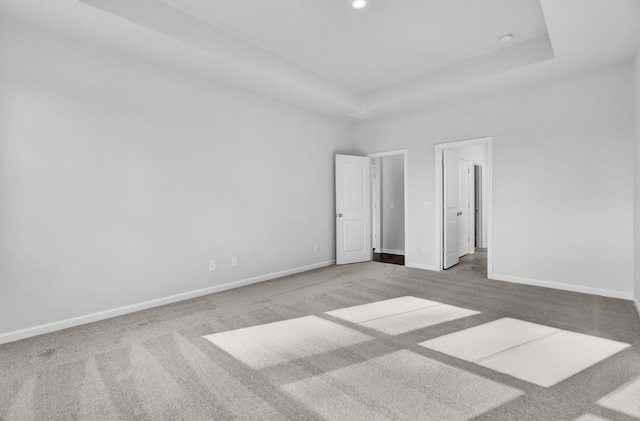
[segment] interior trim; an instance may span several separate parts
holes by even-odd
[[[420,263],[410,262],[405,262],[405,267],[419,269],[434,271],[438,271],[437,266],[433,265],[429,265]]]
[[[489,279],[515,283],[542,287],[568,291],[608,297],[629,300],[633,300],[634,298],[632,292],[619,291],[578,285],[538,280],[537,279],[525,278],[508,275],[493,274]]]
[[[102,320],[181,301],[231,289],[253,284],[277,278],[307,271],[335,264],[335,259],[306,266],[295,268],[219,285],[183,293],[108,310],[62,320],[6,333],[0,335],[0,344],[7,343],[56,331]]]
[[[400,250],[396,250],[380,248],[379,253],[391,254],[396,255],[400,255],[404,256],[405,255],[405,251]]]

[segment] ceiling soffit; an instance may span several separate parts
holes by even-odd
[[[262,9],[248,19],[250,26],[262,22],[255,30],[237,16],[220,13],[220,22],[193,9],[193,5],[205,5],[239,13],[236,0],[88,0],[51,0],[43,3],[38,0],[0,0],[0,14],[49,28],[62,33],[171,66],[228,85],[335,117],[353,121],[364,111],[380,116],[456,101],[466,97],[480,95],[631,59],[640,48],[640,0],[523,0],[526,4],[539,6],[544,23],[530,24],[528,35],[520,38],[516,27],[514,42],[498,46],[497,36],[490,36],[492,44],[468,43],[474,47],[469,50],[446,33],[438,39],[441,45],[456,51],[447,52],[431,41],[434,51],[422,54],[397,46],[398,54],[404,54],[403,71],[375,64],[375,60],[393,61],[388,55],[390,45],[381,45],[386,38],[398,41],[405,33],[420,39],[419,25],[384,26],[379,19],[398,19],[397,13],[404,13],[407,5],[428,5],[445,9],[449,5],[454,9],[465,3],[482,4],[495,16],[503,0],[372,0],[373,7],[369,13],[354,14],[345,0],[296,0],[248,1],[253,4],[274,6],[273,14],[284,13],[282,7],[295,7],[294,17],[305,13],[314,15],[315,25],[328,24],[327,17],[341,21],[339,30],[329,26],[322,34],[337,33],[318,43],[307,46],[305,39],[317,29],[302,17],[286,27],[283,23],[286,16],[275,18]],[[328,55],[315,49],[325,41],[333,50],[355,19],[361,22],[353,27],[361,31],[353,39],[369,38],[365,49],[352,50],[351,40],[341,54],[353,56],[350,61],[339,55],[325,69],[312,60],[331,62]],[[359,84],[353,82],[353,75],[365,72],[374,76]],[[502,33],[505,27],[497,23],[494,31]],[[292,38],[290,25],[300,32]],[[490,19],[478,12],[478,19]],[[312,27],[302,32],[300,25]],[[509,23],[511,16],[507,13],[504,20]],[[388,51],[378,58],[377,51]],[[317,7],[328,8],[320,14]],[[340,4],[340,10],[328,9]]]

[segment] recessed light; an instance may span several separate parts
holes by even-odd
[[[498,41],[502,44],[510,42],[513,40],[513,34],[506,34],[499,37]]]
[[[359,10],[365,8],[367,5],[367,1],[365,0],[353,0],[351,3],[353,9]]]

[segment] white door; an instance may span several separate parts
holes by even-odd
[[[370,158],[366,157],[342,155],[336,155],[336,264],[345,264],[372,260],[371,223],[371,191],[370,168]]]
[[[444,229],[444,233],[443,237],[444,241],[444,269],[448,269],[459,262],[459,241],[458,228],[459,224],[458,220],[459,196],[458,192],[459,188],[459,179],[457,156],[456,151],[444,149],[443,152],[443,179]]]
[[[469,199],[469,161],[458,157],[458,209],[457,213],[458,219],[458,256],[461,257],[469,253],[469,245],[470,237],[469,226],[470,222],[469,215],[470,204]]]

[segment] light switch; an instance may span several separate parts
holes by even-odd
[[[394,202],[390,202],[390,208],[394,209],[393,208],[395,207]]]

